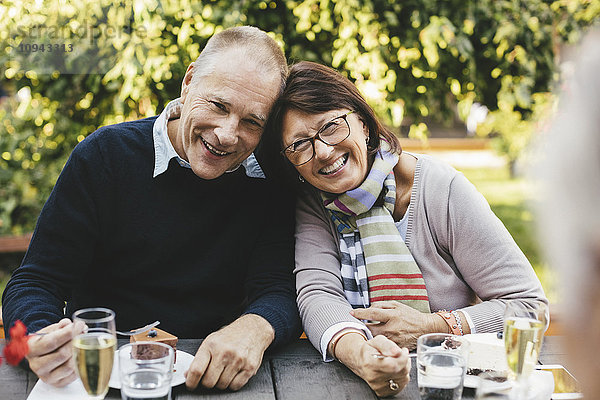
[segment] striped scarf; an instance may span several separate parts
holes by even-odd
[[[419,268],[399,233],[392,216],[396,194],[396,189],[393,168],[398,163],[398,155],[389,152],[389,145],[382,140],[382,149],[377,153],[372,167],[365,181],[358,187],[335,197],[321,192],[323,203],[338,231],[342,256],[342,277],[346,296],[353,307],[368,307],[373,301],[396,300],[422,312],[430,312],[429,302],[424,280]]]

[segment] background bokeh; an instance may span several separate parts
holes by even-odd
[[[100,126],[157,114],[169,100],[178,97],[181,80],[188,64],[196,58],[208,38],[220,29],[243,24],[255,25],[268,32],[281,44],[289,61],[311,60],[332,66],[353,80],[384,122],[401,136],[424,139],[436,129],[458,127],[465,131],[465,123],[475,108],[487,110],[471,134],[491,138],[498,153],[506,160],[507,171],[490,169],[465,171],[481,190],[534,265],[546,287],[552,286],[538,255],[525,202],[528,196],[514,166],[525,148],[556,107],[556,91],[561,81],[561,54],[565,43],[576,43],[586,28],[596,23],[600,14],[600,0],[320,0],[293,1],[219,0],[201,2],[185,0],[136,0],[22,1],[4,0],[0,6],[0,223],[0,235],[17,235],[32,231],[38,215],[73,147]],[[21,255],[0,255],[0,289],[9,271],[18,265]],[[27,52],[25,45],[72,45],[72,51],[50,55],[47,51]]]

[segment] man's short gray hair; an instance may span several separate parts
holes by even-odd
[[[212,36],[209,40],[199,56],[194,62],[195,68],[195,72],[192,78],[192,82],[196,79],[209,74],[215,70],[216,64],[219,55],[229,50],[241,51],[246,57],[267,72],[278,72],[281,79],[281,90],[283,90],[288,72],[288,66],[282,50],[275,40],[270,37],[263,31],[258,28],[251,26],[239,26],[226,29]]]

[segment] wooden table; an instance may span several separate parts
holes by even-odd
[[[257,375],[252,378],[246,386],[237,392],[227,392],[199,389],[193,392],[188,392],[183,384],[173,389],[172,399],[228,399],[301,400],[378,399],[365,383],[344,366],[337,362],[324,363],[320,355],[307,340],[299,340],[277,351],[266,354]],[[3,363],[0,367],[0,399],[26,399],[38,378],[32,373]],[[551,336],[545,338],[540,359],[542,364],[554,364],[564,362],[560,343],[561,337]],[[415,363],[413,359],[410,384],[394,397],[395,399],[410,400],[419,400]],[[195,355],[201,339],[180,339],[177,348]],[[105,399],[120,399],[120,391],[111,388]],[[473,399],[475,392],[471,389],[465,389],[463,399]],[[0,350],[4,345],[4,341],[0,339]],[[119,346],[127,342],[119,340]]]

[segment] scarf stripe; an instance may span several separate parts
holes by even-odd
[[[399,233],[392,216],[396,195],[396,189],[393,168],[398,163],[398,155],[389,152],[388,142],[382,141],[382,149],[378,153],[366,179],[359,187],[337,196],[321,193],[322,201],[337,229],[342,257],[341,273],[345,296],[353,307],[368,307],[373,301],[396,300],[423,312],[430,312],[429,303],[425,283],[419,268]],[[383,205],[378,201],[383,198]]]
[[[419,274],[381,274],[377,276],[373,276],[368,279],[370,281],[381,279],[388,279],[392,278],[403,279],[421,279],[423,275]]]
[[[384,301],[393,300],[416,300],[429,301],[428,296],[402,295],[404,296],[387,296],[371,297],[371,302]],[[400,302],[405,303],[405,301]],[[417,307],[412,307],[415,308]]]
[[[407,284],[403,284],[401,285],[387,285],[375,286],[371,286],[370,289],[371,292],[375,291],[393,289],[426,289],[425,285],[416,284],[416,285]]]

